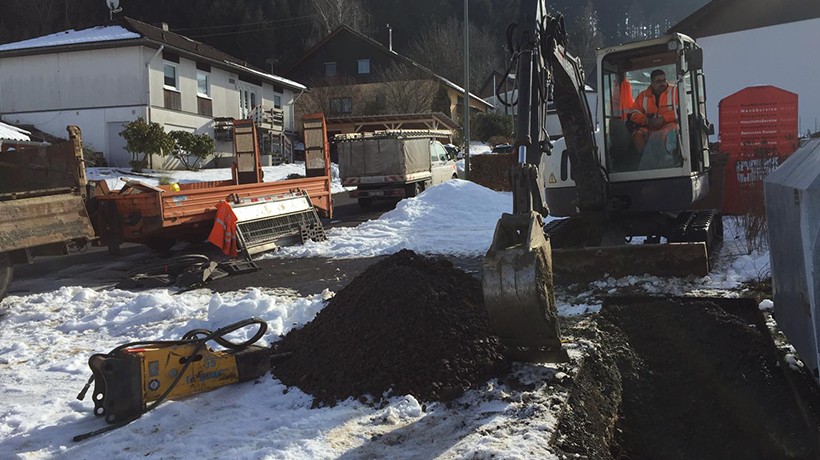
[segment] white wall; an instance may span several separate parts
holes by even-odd
[[[0,58],[0,113],[8,113],[70,109],[137,105],[143,103],[143,72],[140,63],[140,47],[110,49]]]
[[[700,38],[698,42],[704,51],[704,71],[707,83],[707,113],[717,132],[719,128],[718,104],[720,100],[748,86],[772,85],[798,94],[799,134],[803,135],[808,130],[812,132],[820,130],[820,32],[820,18],[751,30]],[[713,136],[712,141],[719,140]]]
[[[128,166],[129,154],[122,150],[121,139],[115,138],[120,125],[141,117],[167,126],[166,131],[177,129],[188,130],[213,136],[213,118],[197,114],[197,76],[196,61],[181,56],[176,64],[181,98],[181,111],[169,110],[164,108],[164,63],[161,52],[148,47],[130,47],[0,58],[0,114],[5,121],[14,124],[30,124],[51,135],[66,137],[66,125],[74,124],[81,128],[85,145],[95,150],[104,152],[107,159],[116,166]],[[246,85],[234,72],[211,66],[210,89],[213,117],[240,117],[238,86]],[[285,129],[294,130],[292,101],[295,95],[286,87],[281,95],[285,117]],[[256,94],[264,106],[273,107],[274,86],[265,82]],[[217,153],[231,154],[234,146],[229,142],[216,142]],[[165,161],[166,166],[175,166]]]
[[[127,107],[100,109],[69,110],[16,114],[3,114],[3,120],[12,124],[28,124],[36,126],[38,129],[51,135],[63,138],[67,138],[66,126],[73,125],[79,126],[82,132],[84,146],[99,152],[105,152],[107,159],[112,160],[109,158],[110,148],[107,133],[107,127],[109,123],[127,123],[140,117],[147,118],[147,108],[140,106]],[[128,166],[126,162],[115,166]]]

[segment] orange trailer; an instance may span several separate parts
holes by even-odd
[[[275,241],[305,235],[305,227],[321,226],[317,216],[332,218],[332,207],[330,161],[324,118],[322,114],[304,116],[306,135],[306,150],[316,151],[316,147],[308,142],[320,143],[321,155],[313,155],[311,162],[306,162],[306,177],[272,182],[263,182],[256,128],[251,120],[234,120],[234,159],[231,180],[155,186],[131,180],[119,191],[109,191],[103,181],[97,184],[94,199],[94,222],[97,233],[112,253],[116,254],[120,245],[125,242],[145,244],[157,250],[169,249],[177,240],[198,242],[206,239],[213,226],[218,202],[224,201],[245,206],[279,201],[301,196],[309,197],[309,209],[303,206],[298,210],[287,208],[259,217],[254,224],[258,235],[260,228],[264,229],[267,249],[276,246]],[[315,130],[321,130],[321,135],[307,135]]]

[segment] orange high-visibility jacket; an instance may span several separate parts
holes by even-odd
[[[237,219],[229,203],[222,201],[217,204],[216,216],[213,227],[208,239],[213,244],[222,249],[223,253],[234,258],[238,256],[237,223]]]
[[[647,123],[647,114],[652,114],[663,117],[665,124],[677,121],[677,111],[679,103],[677,87],[668,84],[666,88],[656,99],[651,87],[641,92],[636,98],[632,107],[631,114],[631,120],[637,124],[645,126]]]
[[[626,121],[627,117],[631,111],[634,104],[632,97],[632,90],[631,85],[628,79],[623,79],[618,89],[617,88],[618,93],[617,98],[613,98],[613,113],[617,116]]]

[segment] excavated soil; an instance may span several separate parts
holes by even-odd
[[[594,458],[665,459],[714,459],[737,458],[749,459],[818,458],[817,391],[805,391],[812,386],[781,365],[771,337],[754,300],[749,299],[697,300],[643,298],[606,301],[597,321],[601,347],[588,357],[570,399],[571,410],[560,422],[558,447],[562,452]]]
[[[498,340],[491,332],[483,301],[480,280],[454,267],[448,260],[423,257],[408,250],[403,250],[366,269],[340,291],[314,319],[303,327],[292,331],[277,343],[275,353],[286,354],[286,359],[273,359],[273,375],[289,386],[295,386],[314,396],[314,405],[332,405],[351,397],[364,401],[380,399],[387,391],[395,395],[412,394],[421,401],[447,401],[459,396],[467,389],[508,371],[509,366],[501,354]]]
[[[640,297],[607,299],[600,313],[583,322],[561,321],[570,342],[595,344],[584,347],[583,358],[571,384],[568,399],[550,443],[556,454],[570,458],[613,459],[820,459],[820,395],[810,376],[785,367],[754,299],[693,299]],[[273,359],[273,375],[289,386],[295,386],[314,396],[314,406],[331,405],[351,397],[364,402],[378,402],[383,394],[412,394],[421,401],[448,401],[496,376],[505,382],[511,381],[497,338],[492,335],[484,308],[480,280],[456,268],[448,260],[425,257],[403,250],[368,267],[343,288],[312,321],[277,342],[275,352],[287,357]]]

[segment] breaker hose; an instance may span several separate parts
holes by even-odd
[[[94,431],[75,436],[72,441],[77,442],[124,426],[141,417],[141,415],[150,411],[158,405],[171,393],[183,376],[197,353],[205,347],[206,343],[212,340],[226,348],[239,349],[247,347],[261,339],[267,330],[267,323],[260,318],[252,317],[229,325],[214,331],[203,329],[194,329],[184,334],[182,340],[150,341],[142,341],[132,342],[116,347],[107,354],[113,356],[122,350],[134,347],[142,347],[154,345],[196,345],[186,360],[176,377],[166,390],[159,398],[149,405],[139,414],[130,418]],[[257,323],[259,327],[256,333],[249,339],[240,343],[232,342],[224,337],[235,331]],[[82,400],[93,382],[94,376],[92,375],[76,398]]]

